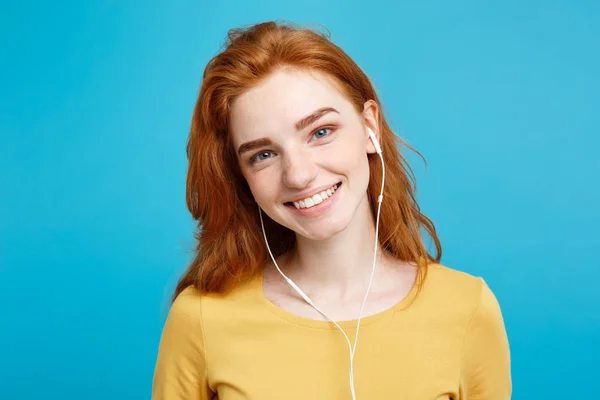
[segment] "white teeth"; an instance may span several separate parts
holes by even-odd
[[[293,203],[297,209],[308,208],[313,206],[319,204],[333,195],[339,186],[337,184],[332,187],[328,189],[303,200],[298,201]]]

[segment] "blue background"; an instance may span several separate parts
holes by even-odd
[[[364,2],[303,0],[299,2],[183,2],[113,1],[3,2],[0,8],[0,134],[0,399],[148,399],[159,338],[174,284],[192,255],[194,225],[185,207],[186,142],[190,119],[205,63],[217,53],[228,29],[271,19],[287,19],[303,24],[321,23],[331,31],[333,40],[348,52],[375,81],[392,128],[427,157],[428,168],[410,155],[418,180],[418,197],[423,210],[436,223],[444,248],[443,264],[484,277],[501,303],[512,348],[514,399],[583,399],[598,396],[593,388],[600,371],[599,255],[600,190],[598,186],[600,134],[600,3],[593,1],[374,1]]]

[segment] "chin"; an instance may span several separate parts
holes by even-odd
[[[297,229],[289,228],[296,232],[296,234],[310,240],[326,240],[331,238],[335,236],[346,229],[349,224],[347,220],[336,220],[334,221],[324,221],[315,225],[304,229]]]

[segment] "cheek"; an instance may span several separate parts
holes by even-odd
[[[255,200],[259,205],[271,199],[275,196],[277,190],[276,185],[277,180],[274,176],[270,176],[266,173],[260,173],[256,174],[252,174],[251,176],[246,176],[246,181],[253,196]]]
[[[357,141],[353,141],[346,143],[344,143],[328,155],[328,164],[346,172],[354,174],[366,173],[368,177],[368,159],[364,145]]]

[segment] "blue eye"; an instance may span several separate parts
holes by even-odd
[[[264,151],[262,152],[261,152],[252,157],[250,160],[252,163],[260,161],[263,161],[270,157],[262,158],[261,156],[272,154],[272,152],[268,151]]]
[[[319,139],[328,136],[329,134],[332,130],[331,128],[322,128],[318,130],[312,135],[317,139]],[[326,134],[319,135],[319,134],[324,132],[325,131],[330,131]]]

